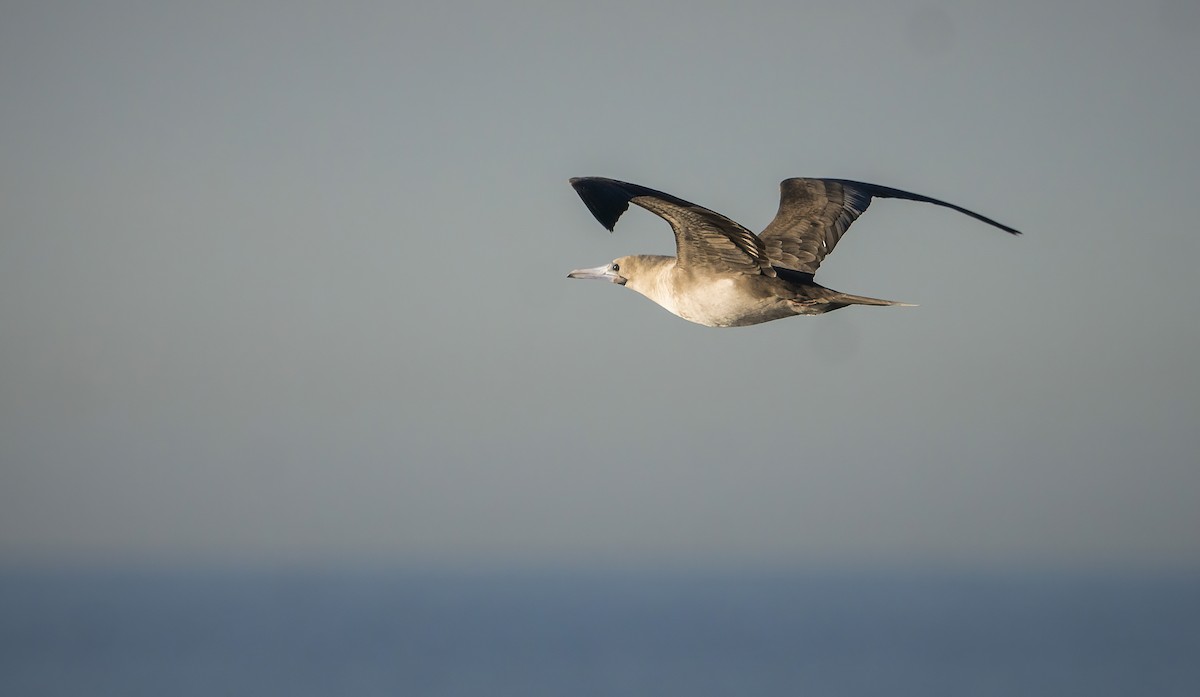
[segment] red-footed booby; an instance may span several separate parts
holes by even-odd
[[[797,315],[818,315],[851,305],[893,306],[905,303],[845,294],[816,284],[814,274],[851,224],[866,210],[873,198],[897,198],[929,203],[954,210],[1017,236],[1021,232],[974,212],[938,199],[878,185],[839,179],[793,178],[782,181],[778,214],[759,236],[723,215],[668,194],[638,185],[600,177],[578,177],[569,182],[598,221],[611,231],[631,202],[663,218],[673,227],[677,256],[641,255],[625,256],[595,268],[574,270],[568,277],[610,281],[640,293],[677,316],[702,325],[718,327],[746,326]]]

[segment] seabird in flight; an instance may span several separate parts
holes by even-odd
[[[896,198],[924,202],[949,208],[1015,235],[1022,233],[972,211],[944,201],[888,187],[840,179],[793,178],[782,181],[779,212],[759,236],[723,215],[662,192],[638,185],[600,177],[578,177],[569,182],[598,221],[611,231],[631,202],[663,218],[673,227],[677,256],[643,255],[624,256],[599,267],[571,271],[570,278],[607,280],[640,293],[677,316],[702,325],[720,327],[745,326],[797,315],[817,315],[852,305],[900,306],[904,303],[845,294],[816,284],[814,274],[851,224],[865,211],[873,198]]]

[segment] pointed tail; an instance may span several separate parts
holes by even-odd
[[[916,307],[916,304],[852,295],[844,293],[839,293],[834,302],[845,305],[895,306],[910,307]]]

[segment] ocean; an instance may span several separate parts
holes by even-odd
[[[1200,695],[1200,576],[865,572],[449,572],[358,570],[10,570],[0,571],[0,695],[173,696],[308,695],[519,696],[656,695],[660,696],[757,695],[1013,696]]]

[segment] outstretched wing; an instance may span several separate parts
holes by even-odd
[[[755,275],[776,276],[761,240],[745,227],[715,212],[665,193],[634,184],[598,177],[571,178],[570,183],[598,221],[611,231],[631,202],[658,215],[670,224],[675,234],[678,267]]]
[[[777,215],[760,236],[770,262],[777,266],[810,274],[815,273],[823,260],[832,251],[847,229],[868,207],[872,198],[897,198],[929,203],[949,208],[1016,235],[1018,231],[965,208],[933,198],[892,188],[867,183],[836,179],[792,178],[781,182],[781,198]]]

